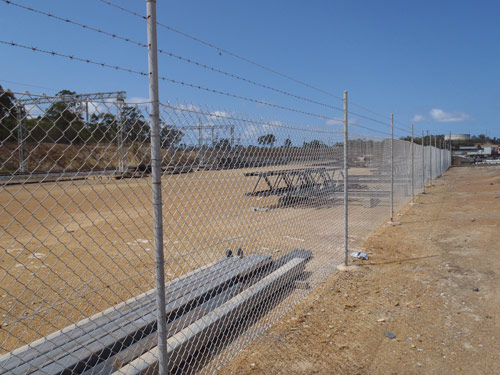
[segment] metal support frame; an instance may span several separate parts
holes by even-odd
[[[158,336],[158,373],[161,375],[166,375],[168,371],[167,354],[167,338],[165,284],[164,266],[165,264],[163,244],[162,196],[161,187],[161,168],[160,135],[159,93],[158,76],[157,37],[156,4],[156,0],[146,0],[147,16],[148,58],[149,84],[150,108],[151,138],[152,178],[153,200],[154,230],[154,245],[156,277],[156,289]]]
[[[126,95],[125,91],[115,91],[111,92],[104,92],[92,93],[69,95],[59,95],[57,96],[61,101],[87,103],[92,101],[101,100],[116,99],[124,101]],[[25,105],[29,105],[52,104],[54,100],[54,97],[40,96],[32,96],[34,97],[23,98],[17,100]]]
[[[344,243],[345,261],[345,265],[348,266],[348,253],[349,249],[348,242],[348,92],[344,90],[344,148],[343,152],[344,160],[344,177],[343,175],[344,183]]]

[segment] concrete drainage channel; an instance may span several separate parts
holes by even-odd
[[[191,361],[207,344],[217,341],[223,345],[224,340],[217,340],[229,328],[242,323],[249,314],[262,315],[274,304],[287,294],[279,292],[284,289],[291,290],[297,280],[303,278],[306,264],[312,257],[312,252],[307,250],[295,250],[273,261],[270,255],[253,254],[246,256],[231,256],[223,258],[166,284],[166,299],[169,371],[176,371],[187,359]],[[11,352],[0,357],[0,369],[10,374],[143,374],[157,371],[158,359],[155,290],[151,290]]]

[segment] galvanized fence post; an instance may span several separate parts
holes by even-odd
[[[17,111],[18,133],[18,137],[19,159],[19,170],[22,174],[26,172],[25,149],[25,130],[26,112],[24,107],[22,103],[17,103]]]
[[[440,176],[443,174],[443,160],[442,149],[443,151],[442,144],[443,140],[441,139],[440,138],[439,145],[439,160]]]
[[[119,172],[123,173],[125,170],[125,164],[124,141],[124,133],[123,114],[124,98],[120,96],[118,99],[118,108],[119,112],[118,119],[118,135],[119,159],[119,167],[118,165]]]
[[[423,194],[426,194],[426,178],[425,159],[425,138],[424,131],[422,131],[422,136],[421,140],[422,146],[422,174],[423,190]]]
[[[411,202],[414,203],[414,156],[414,127],[412,123],[411,128]]]
[[[168,371],[167,362],[167,343],[166,320],[165,288],[163,234],[161,180],[160,126],[159,101],[158,72],[157,43],[156,0],[146,0],[147,10],[148,57],[149,79],[150,113],[151,135],[152,188],[153,192],[154,236],[155,267],[156,275],[156,292],[157,310],[159,366],[158,371],[160,375],[166,375]]]
[[[343,164],[344,172],[343,170],[344,176],[344,243],[345,261],[345,265],[348,266],[348,202],[348,92],[344,90],[344,151],[343,149],[344,157],[344,166]]]
[[[433,177],[433,168],[432,162],[433,164],[432,151],[433,153],[432,146],[432,135],[429,135],[428,133],[429,141],[429,151],[430,155],[429,159],[430,177],[430,185],[432,185]]]
[[[448,166],[449,168],[452,164],[452,146],[451,131],[449,134],[450,139],[449,140],[449,159]]]
[[[391,217],[390,221],[393,222],[394,210],[394,117],[392,113],[391,116],[391,150],[390,155],[391,177],[391,190],[390,195],[391,203]]]

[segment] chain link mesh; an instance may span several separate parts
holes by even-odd
[[[150,128],[147,104],[127,103],[123,97],[95,96],[90,99],[69,94],[53,97],[3,92],[0,98],[1,243],[0,268],[0,369],[1,373],[80,374],[140,373],[157,370],[158,362],[152,201]],[[181,103],[161,105],[161,153],[167,325],[169,370],[173,373],[213,373],[249,343],[260,336],[334,270],[343,258],[344,225],[343,216],[343,131],[331,125],[290,124],[233,112]],[[361,246],[368,234],[390,216],[391,140],[350,133],[349,150],[349,246]],[[427,181],[442,174],[450,166],[449,151],[414,145],[414,193],[422,191],[424,163]],[[397,210],[411,199],[411,143],[394,140],[394,203]]]

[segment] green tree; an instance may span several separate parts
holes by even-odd
[[[276,138],[274,134],[270,133],[262,136],[260,136],[258,138],[258,144],[265,146],[268,145],[271,147],[273,146],[276,141]]]
[[[226,150],[231,148],[231,144],[230,140],[226,138],[222,138],[217,142],[215,143],[214,148],[218,150]]]
[[[90,132],[92,141],[97,143],[104,142],[112,142],[117,140],[118,126],[118,122],[116,116],[110,113],[106,113],[102,113],[93,113],[87,126],[88,131]]]
[[[58,143],[79,144],[87,142],[91,136],[89,129],[85,126],[76,98],[72,98],[76,93],[68,90],[62,90],[56,95],[62,98],[51,104],[37,124],[41,131],[45,134],[44,140]]]
[[[15,95],[8,90],[4,90],[0,84],[0,141],[4,142],[7,141],[13,141],[17,140],[17,134],[16,130],[17,124],[17,109],[15,103]]]
[[[292,146],[292,141],[288,138],[284,140],[283,147],[286,148],[291,148]]]
[[[162,128],[160,133],[160,137],[161,147],[165,149],[168,149],[172,147],[176,147],[182,140],[185,134],[180,130],[173,126],[165,124]]]
[[[315,140],[311,140],[313,141],[309,142],[310,143],[304,142],[304,148],[327,148],[327,145],[322,142],[323,141]]]
[[[130,142],[135,142],[146,143],[150,141],[150,129],[149,125],[142,114],[138,107],[134,106],[124,106],[122,110],[122,115],[123,127],[126,141],[127,140]]]

